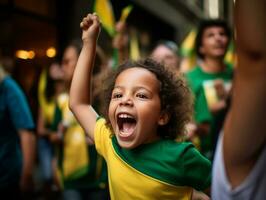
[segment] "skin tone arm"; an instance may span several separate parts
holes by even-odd
[[[127,27],[125,22],[123,21],[118,21],[116,25],[116,35],[114,36],[113,43],[113,48],[114,48],[118,50],[118,63],[121,63],[128,59],[129,55],[128,50],[128,46],[129,36],[127,32]]]
[[[210,200],[209,196],[208,196],[204,193],[200,191],[198,191],[194,189],[193,188],[192,196],[192,200]]]
[[[45,122],[42,109],[40,108],[39,107],[39,111],[37,123],[37,130],[38,136],[43,137],[48,137],[49,135],[49,131],[46,127],[45,129]]]
[[[266,81],[265,77],[266,65],[266,40],[265,36],[266,30],[265,22],[266,16],[265,10],[266,2],[265,0],[255,0],[251,3],[247,0],[243,0],[239,1],[236,1],[235,10],[236,38],[237,53],[239,65],[237,69],[236,78],[233,94],[233,100],[231,110],[224,127],[224,141],[223,146],[225,165],[228,176],[232,186],[235,187],[239,185],[246,177],[254,165],[262,149],[265,145],[266,134],[265,130],[266,118]]]
[[[96,121],[98,115],[91,106],[91,97],[92,74],[94,62],[97,41],[100,30],[100,23],[98,17],[94,14],[88,14],[83,20],[80,25],[82,29],[82,33],[83,47],[80,54],[75,71],[74,73],[70,90],[70,100],[69,105],[71,110],[85,131],[90,137],[94,142],[94,129]]]
[[[21,144],[23,159],[23,165],[22,174],[20,182],[20,186],[22,190],[22,191],[26,191],[34,189],[33,188],[33,176],[32,178],[33,173],[35,158],[35,153],[36,139],[33,133],[27,130],[19,130],[20,140],[21,140]]]

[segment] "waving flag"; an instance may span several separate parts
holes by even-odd
[[[194,29],[192,29],[186,37],[181,44],[180,51],[181,55],[183,58],[183,62],[181,68],[184,72],[187,71],[188,71],[193,68],[196,64],[196,59],[195,44],[195,40],[197,33],[198,32]]]
[[[121,16],[119,21],[121,21],[125,22],[127,18],[131,11],[132,11],[133,7],[132,5],[129,5],[124,8],[123,9],[121,13]]]
[[[95,0],[94,8],[94,12],[96,12],[100,19],[103,27],[108,33],[111,37],[113,37],[115,33],[115,19],[113,10],[112,5],[109,0]]]

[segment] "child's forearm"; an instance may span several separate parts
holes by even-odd
[[[87,105],[91,103],[91,83],[94,60],[96,48],[96,41],[87,41],[83,43],[83,47],[80,54],[76,67],[73,77],[70,92],[70,107],[72,108],[76,106],[77,105],[85,104]]]
[[[90,136],[93,141],[94,138],[94,128],[96,121],[98,115],[97,114],[90,105],[91,105],[92,81],[92,74],[95,56],[97,39],[100,31],[100,23],[98,18],[96,14],[88,14],[81,23],[82,33],[83,47],[80,54],[73,77],[71,86],[70,91],[70,95],[69,106],[71,110],[74,114],[76,118],[84,129],[86,133]]]
[[[100,29],[100,25],[98,17],[94,14],[89,14],[83,18],[83,21],[79,24],[82,29],[82,34],[83,46],[77,62],[76,69],[75,69],[70,90],[70,100],[69,104],[71,109],[75,109],[76,106],[82,105],[86,105],[91,104],[91,96],[92,74],[94,62],[96,51],[96,47],[98,36]]]

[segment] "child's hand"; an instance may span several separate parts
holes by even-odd
[[[120,22],[117,22],[115,29],[116,27],[116,34],[113,40],[113,48],[115,48],[119,50],[122,50],[126,48],[128,44],[129,37],[127,31],[126,23],[122,21],[118,21]]]
[[[82,29],[82,38],[83,42],[94,41],[96,41],[98,37],[100,30],[100,21],[96,13],[92,13],[94,14],[89,14],[85,17],[83,19],[81,23],[80,22],[80,26]]]
[[[192,198],[190,199],[195,200],[210,200],[210,197],[208,196],[204,193],[200,191],[198,191],[194,189],[193,188]]]

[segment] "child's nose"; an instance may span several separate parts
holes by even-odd
[[[133,105],[133,102],[131,97],[127,95],[125,95],[121,100],[120,105],[129,105],[129,106]]]

